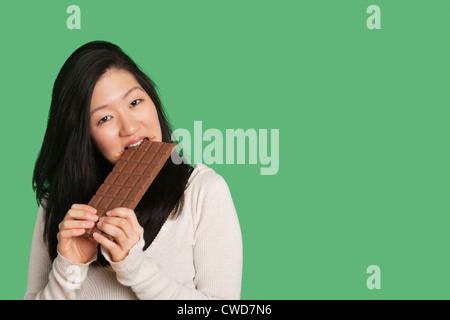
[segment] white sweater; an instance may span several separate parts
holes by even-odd
[[[185,202],[177,219],[168,219],[151,245],[143,252],[144,242],[143,238],[130,250],[129,254],[123,261],[116,263],[112,262],[109,252],[102,247],[101,252],[112,266],[104,267],[89,266],[92,261],[85,264],[74,264],[59,254],[52,263],[49,256],[46,245],[43,240],[43,207],[39,209],[32,242],[25,299],[240,299],[242,271],[242,238],[238,219],[228,186],[222,177],[213,170],[202,164],[197,164],[189,180],[185,193]]]

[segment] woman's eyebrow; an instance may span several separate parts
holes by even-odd
[[[122,100],[126,98],[131,92],[137,89],[143,91],[145,91],[139,86],[135,86],[130,89],[123,95]],[[107,104],[94,108],[95,109],[91,110],[90,115],[91,117],[93,114],[93,113],[106,107],[107,107]]]
[[[133,87],[125,93],[122,99],[124,99],[133,91],[137,89],[142,90],[140,91],[145,91],[139,86],[135,86]]]

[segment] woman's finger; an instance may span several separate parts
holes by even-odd
[[[113,241],[110,240],[100,233],[98,232],[94,232],[93,234],[93,238],[101,245],[108,249],[111,253],[112,255],[115,250],[120,249],[117,244]]]
[[[108,249],[114,262],[118,262],[124,259],[126,255],[125,255],[118,244],[112,241],[111,241],[101,234],[97,232],[94,232],[93,235],[94,239],[101,245],[107,249]]]
[[[93,207],[86,204],[78,204],[74,203],[76,204],[72,204],[71,209],[82,210],[89,211],[94,214],[98,211]]]
[[[123,218],[117,217],[109,217],[105,216],[101,218],[100,217],[99,223],[100,225],[105,224],[110,224],[121,229],[125,234],[127,238],[129,238],[133,236],[134,230],[128,220]]]
[[[60,231],[73,229],[90,228],[94,226],[94,222],[93,221],[73,220],[63,220],[59,225],[59,229]]]
[[[105,213],[109,217],[118,217],[126,219],[130,224],[134,231],[140,235],[141,231],[142,233],[142,228],[139,223],[135,213],[132,209],[120,207],[119,208],[115,208]]]
[[[98,217],[96,214],[89,210],[79,209],[75,209],[71,208],[67,213],[64,219],[66,220],[70,219],[87,220],[95,221],[99,218]]]
[[[113,237],[117,243],[122,249],[127,250],[129,247],[130,242],[124,230],[119,227],[112,224],[106,223],[104,221],[97,223],[97,226],[100,230],[109,235]]]
[[[85,231],[85,229],[67,229],[60,231],[58,235],[58,242],[60,238],[70,238],[82,235]]]

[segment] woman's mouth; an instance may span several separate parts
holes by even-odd
[[[143,141],[144,143],[144,140],[150,140],[146,137],[144,138],[143,138],[135,143],[130,144],[125,147],[125,150],[129,148],[130,147],[135,147],[139,146]]]
[[[113,157],[116,162],[122,155],[123,155],[124,151],[128,149],[130,147],[136,147],[143,143],[146,140],[154,141],[156,140],[156,136],[152,135],[150,138],[146,137],[145,138],[139,137],[136,139],[141,139],[134,143],[133,142],[137,140],[135,139],[129,142],[130,144],[126,146],[123,150],[119,152],[115,155]]]

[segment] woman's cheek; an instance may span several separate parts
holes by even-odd
[[[115,164],[123,153],[124,150],[117,144],[117,141],[115,141],[111,138],[107,139],[109,140],[103,141],[102,142],[102,152],[105,158],[110,162]]]
[[[116,164],[118,160],[119,160],[122,155],[124,151],[125,150],[121,150],[121,151],[115,153],[112,157],[112,159],[108,159],[112,164]]]
[[[108,135],[103,134],[94,128],[93,130],[91,126],[91,136],[95,145],[102,156],[110,162],[114,161],[114,153],[113,151],[112,155],[110,151],[115,149],[111,149],[110,143],[107,142],[112,140],[108,139]]]

